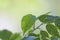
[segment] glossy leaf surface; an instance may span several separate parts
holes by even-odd
[[[34,23],[35,23],[36,19],[36,17],[34,15],[30,14],[23,16],[21,23],[22,29],[24,33],[31,28]]]
[[[46,23],[53,23],[55,18],[56,17],[46,14],[39,16],[38,18],[41,22]]]
[[[58,37],[60,37],[57,29],[56,26],[55,26],[52,24],[47,24],[46,26],[46,30],[49,31],[47,32],[53,36]]]

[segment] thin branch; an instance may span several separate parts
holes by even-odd
[[[33,32],[34,31],[39,28],[39,27],[43,25],[43,23],[40,24],[40,25],[35,28],[34,28]]]

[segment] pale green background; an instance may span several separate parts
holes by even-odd
[[[21,32],[21,27],[20,29],[21,25],[21,19],[24,15],[28,14],[32,14],[38,16],[45,13],[50,12],[51,12],[52,15],[59,15],[60,16],[59,12],[60,14],[60,4],[59,6],[60,2],[59,0],[0,0],[0,30],[5,29],[7,29],[13,32]]]

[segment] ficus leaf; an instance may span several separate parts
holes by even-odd
[[[33,39],[35,40],[40,40],[39,36],[38,38]]]
[[[18,33],[14,33],[16,34],[12,34],[10,38],[10,40],[21,40],[21,35]]]
[[[59,39],[55,37],[51,37],[51,40],[57,40]]]
[[[20,34],[15,40],[22,40],[22,38]]]
[[[36,20],[36,16],[32,15],[33,14],[30,14],[23,16],[21,23],[22,29],[24,33],[31,28],[33,24],[34,24]]]
[[[41,34],[41,39],[44,40],[49,40],[46,38],[49,38],[49,36],[47,32],[46,31],[42,31],[41,29],[40,36]]]
[[[29,36],[33,36],[38,37],[39,35],[40,34],[30,33],[29,32]]]
[[[13,33],[7,30],[3,30],[1,31],[0,32],[0,38],[3,40],[9,40],[9,39],[12,34]]]
[[[53,36],[58,37],[60,37],[57,29],[56,26],[55,26],[52,24],[47,24],[46,26],[46,30],[49,31],[47,32]]]
[[[44,14],[38,17],[38,18],[41,22],[46,23],[53,23],[55,18],[54,16],[46,14]]]
[[[2,38],[2,31],[0,31],[0,38]]]
[[[60,28],[60,18],[56,18],[58,19],[55,19],[55,24],[59,30]]]

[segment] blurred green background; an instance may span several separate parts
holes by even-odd
[[[7,29],[13,32],[21,32],[21,20],[24,15],[28,14],[32,14],[38,16],[45,13],[50,12],[51,12],[52,15],[56,15],[60,16],[59,12],[60,14],[60,7],[59,3],[60,5],[60,0],[0,0],[0,30],[5,29]]]

